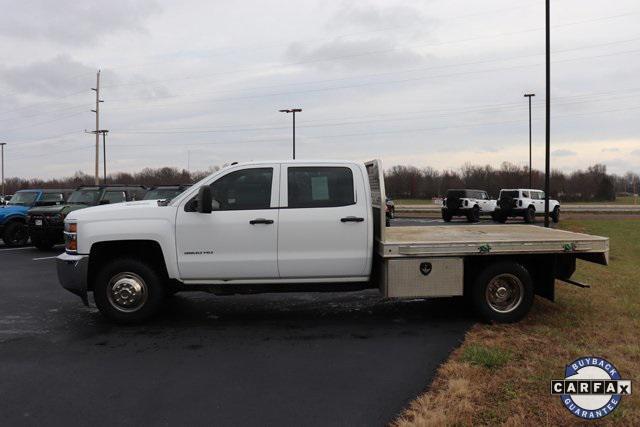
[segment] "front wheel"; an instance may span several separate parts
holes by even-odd
[[[160,274],[149,264],[141,260],[124,258],[114,260],[104,265],[97,274],[94,289],[94,297],[96,305],[102,314],[109,319],[118,323],[138,323],[148,319],[158,312],[164,297],[163,279]]]
[[[467,220],[472,223],[481,221],[480,220],[480,210],[478,206],[474,206],[467,214]]]
[[[34,246],[41,251],[47,251],[51,250],[54,246],[53,242],[45,238],[33,238],[32,236],[31,240]]]
[[[529,224],[533,224],[535,221],[535,209],[532,207],[530,207],[525,211],[524,218],[525,223]]]
[[[560,219],[560,208],[557,206],[556,206],[551,214],[552,221],[555,223],[558,223]]]
[[[2,238],[6,246],[11,247],[22,246],[26,244],[29,238],[28,234],[28,230],[25,224],[19,222],[13,221],[6,225]]]
[[[534,295],[532,280],[527,270],[520,264],[513,262],[499,262],[489,266],[482,271],[476,279],[470,292],[473,305],[477,313],[487,322],[510,323],[519,321],[528,313],[533,303]]]
[[[449,212],[445,211],[442,211],[442,218],[444,221],[445,222],[450,222],[452,218],[452,216]]]

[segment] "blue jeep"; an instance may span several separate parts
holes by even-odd
[[[49,206],[63,203],[71,190],[49,189],[35,189],[31,190],[19,190],[6,205],[0,207],[0,234],[6,246],[12,247],[26,244],[29,238],[26,223],[27,212],[31,207],[38,206]]]

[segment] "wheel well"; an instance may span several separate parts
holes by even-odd
[[[90,251],[88,273],[88,289],[93,290],[94,278],[102,264],[107,261],[118,258],[135,258],[146,262],[153,266],[163,277],[167,278],[168,274],[162,250],[158,242],[149,240],[128,240],[124,241],[113,241],[94,243]]]
[[[550,300],[554,301],[554,287],[556,278],[569,278],[575,270],[575,256],[571,256],[562,254],[541,254],[539,255],[520,255],[516,256],[506,255],[480,256],[466,257],[464,263],[464,280],[465,294],[467,294],[467,289],[474,284],[475,279],[481,271],[493,263],[502,262],[514,262],[522,265],[529,273],[532,279],[535,294],[539,295]]]
[[[6,226],[13,222],[24,223],[22,224],[26,223],[25,218],[23,217],[18,216],[14,216],[14,217],[7,218],[5,222],[4,221],[4,226]]]

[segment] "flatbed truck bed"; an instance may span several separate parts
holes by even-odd
[[[591,261],[597,254],[601,264],[608,264],[609,238],[531,225],[474,225],[389,227],[384,231],[384,240],[377,240],[377,254],[384,258],[394,258],[424,256],[466,256],[496,254],[562,254],[573,253],[579,258],[587,253]]]

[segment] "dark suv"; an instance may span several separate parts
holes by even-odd
[[[64,204],[47,207],[34,207],[28,211],[27,224],[32,243],[40,250],[49,250],[56,244],[63,241],[64,220],[68,213],[72,211],[92,206],[130,201],[141,200],[147,190],[144,186],[136,185],[99,185],[95,186],[80,186],[72,193]]]
[[[29,209],[33,207],[42,207],[63,204],[65,200],[71,192],[71,190],[61,189],[29,189],[18,191],[6,205],[0,207],[0,233],[6,245],[10,247],[23,245],[27,243],[29,237],[25,224]]]

